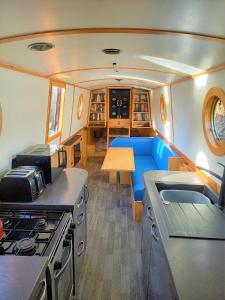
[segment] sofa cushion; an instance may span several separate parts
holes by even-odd
[[[169,157],[176,157],[178,156],[177,153],[172,150],[160,137],[156,137],[153,141],[152,154],[153,158],[156,163],[156,164],[160,170],[168,170],[168,165]]]
[[[153,170],[157,170],[158,168],[155,162],[152,157],[153,156],[136,156],[134,157],[135,161],[135,172],[132,173],[133,186],[134,196],[135,200],[141,200],[143,199],[144,183],[144,173],[147,171]]]
[[[148,137],[118,137],[120,138],[116,138],[110,143],[110,147],[128,147],[133,148],[134,154],[134,155],[138,155],[151,156],[152,154],[152,147],[154,138]]]

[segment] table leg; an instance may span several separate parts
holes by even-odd
[[[117,196],[119,200],[120,198],[120,173],[118,170],[116,173],[116,182]]]

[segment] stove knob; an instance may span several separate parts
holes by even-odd
[[[62,263],[59,261],[55,261],[54,266],[54,270],[58,270],[62,268]]]
[[[66,238],[67,240],[71,240],[72,239],[72,235],[70,234],[66,234]]]
[[[70,245],[70,241],[66,239],[63,241],[63,247],[68,247]]]
[[[73,235],[74,231],[74,229],[68,229],[68,234]]]
[[[70,225],[70,229],[73,229],[73,231],[76,227],[75,223],[71,223]]]

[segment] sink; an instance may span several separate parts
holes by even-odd
[[[162,190],[161,189],[160,194],[163,200],[164,204],[169,204],[170,202],[183,203],[202,204],[211,204],[211,202],[208,197],[207,197],[203,194],[199,192],[195,191],[184,190],[166,189],[167,190]]]

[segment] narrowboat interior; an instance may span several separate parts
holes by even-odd
[[[0,0],[0,278],[0,299],[6,300],[225,300],[225,0],[113,0]]]

